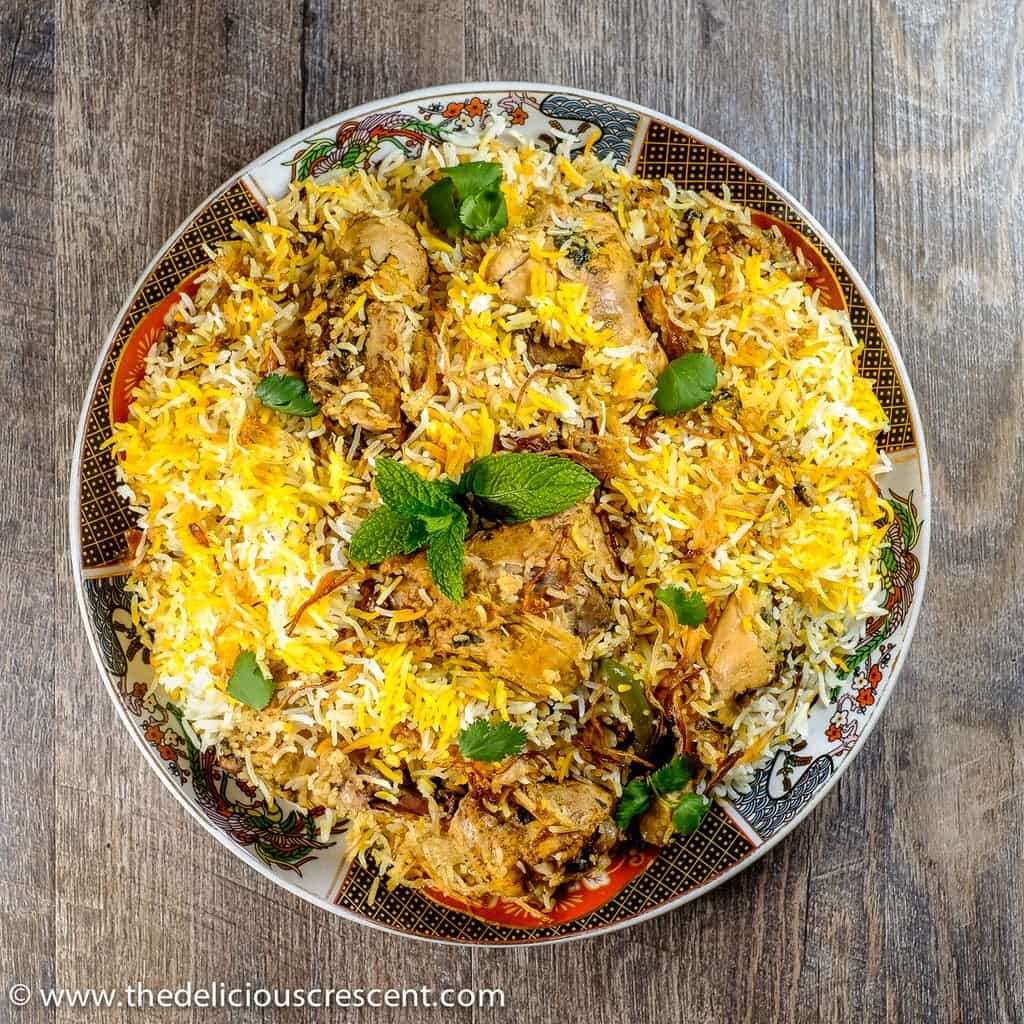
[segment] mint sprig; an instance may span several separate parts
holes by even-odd
[[[449,489],[442,482],[425,480],[396,460],[385,458],[376,460],[374,480],[383,502],[394,512],[406,516],[429,520],[450,517],[457,508],[450,496]]]
[[[397,554],[412,554],[427,543],[427,531],[421,521],[398,513],[385,505],[371,514],[352,535],[349,554],[352,561],[367,564],[376,564]]]
[[[350,544],[349,557],[354,563],[377,564],[393,556],[426,549],[428,569],[440,592],[455,603],[464,597],[463,573],[468,517],[463,504],[502,522],[519,523],[561,512],[588,496],[598,484],[597,478],[566,458],[525,454],[487,456],[472,463],[459,480],[425,480],[397,460],[378,458],[373,478],[384,504],[357,527]]]
[[[462,490],[471,495],[482,511],[503,522],[517,523],[556,514],[571,507],[591,494],[598,485],[598,479],[576,463],[562,457],[533,454],[488,455],[475,461],[463,475],[460,484]]]
[[[467,516],[461,508],[457,508],[445,528],[430,533],[427,546],[427,562],[431,575],[441,592],[450,600],[456,603],[460,602],[464,597],[463,570],[465,550],[465,538],[468,526]]]

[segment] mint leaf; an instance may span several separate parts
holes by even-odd
[[[651,795],[650,787],[646,779],[636,779],[627,784],[617,805],[614,816],[619,829],[625,832],[634,819],[649,808]]]
[[[555,514],[573,506],[591,494],[598,484],[598,479],[576,463],[566,458],[533,454],[488,455],[475,461],[468,469],[460,482],[461,489],[472,496],[481,509],[494,518],[510,523],[518,523]]]
[[[269,704],[275,688],[274,681],[263,674],[259,667],[255,654],[250,651],[243,651],[236,658],[227,686],[228,694],[242,703],[256,710],[262,710]]]
[[[497,187],[503,178],[503,169],[501,164],[496,162],[472,161],[451,166],[440,170],[440,174],[452,182],[458,192],[459,196],[463,200],[476,194]]]
[[[690,835],[698,829],[711,804],[709,798],[701,794],[691,793],[684,796],[674,810],[672,818],[675,829],[682,835]]]
[[[683,626],[694,627],[703,623],[707,615],[707,607],[700,594],[678,586],[667,586],[656,590],[655,595],[657,599],[671,609],[678,623]]]
[[[676,757],[652,773],[649,777],[650,784],[655,791],[662,795],[678,791],[692,778],[693,766],[690,760]]]
[[[445,486],[435,482],[426,481],[402,464],[392,459],[381,458],[376,461],[374,480],[383,501],[391,510],[406,516],[429,518],[450,517],[459,509],[452,501]]]
[[[468,524],[466,515],[458,506],[453,506],[455,510],[448,525],[443,529],[430,533],[428,541],[427,562],[433,580],[445,597],[456,603],[460,602],[464,596],[463,571],[465,548],[464,542]]]
[[[281,374],[270,374],[263,379],[256,388],[256,395],[264,405],[283,413],[307,417],[315,416],[321,410],[310,396],[305,382],[301,377]]]
[[[456,193],[454,184],[447,178],[443,178],[422,193],[422,197],[432,223],[446,233],[452,236],[459,234],[461,227],[456,207],[455,197]]]
[[[371,514],[355,531],[350,542],[349,557],[354,562],[366,564],[376,564],[394,555],[410,554],[423,546],[427,540],[427,531],[421,520],[414,519],[395,512],[386,506],[382,506]]]
[[[465,759],[488,762],[496,762],[521,752],[527,739],[525,731],[504,721],[492,724],[484,720],[479,720],[460,732],[458,741],[461,754]]]
[[[691,352],[671,361],[659,376],[654,400],[659,413],[669,415],[687,411],[706,403],[717,385],[717,369],[714,363],[705,353]]]
[[[458,217],[468,236],[474,240],[480,241],[502,230],[508,223],[507,207],[502,191],[498,187],[466,197],[458,208]]]

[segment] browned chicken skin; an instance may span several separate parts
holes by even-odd
[[[517,897],[529,895],[532,878],[551,889],[566,880],[584,855],[604,853],[615,843],[618,833],[610,818],[615,799],[611,793],[589,782],[572,780],[563,782],[542,782],[518,787],[511,796],[512,808],[507,805],[490,810],[477,795],[463,797],[449,827],[448,838],[471,864],[475,875],[489,878],[495,894]]]
[[[597,517],[590,505],[581,505],[556,516],[477,532],[467,541],[464,580],[466,596],[458,605],[447,600],[434,586],[423,554],[401,561],[402,581],[389,595],[392,608],[426,609],[426,616],[407,626],[409,642],[423,643],[430,654],[445,656],[456,655],[479,663],[528,693],[549,697],[552,687],[563,693],[573,689],[580,677],[584,641],[611,623],[614,562]]]
[[[643,360],[655,376],[666,366],[665,354],[654,340],[640,313],[639,304],[640,281],[634,258],[614,216],[609,212],[593,206],[571,209],[563,204],[547,202],[536,207],[528,217],[524,229],[513,233],[498,249],[487,270],[487,280],[499,283],[503,300],[521,306],[526,302],[534,272],[545,275],[549,289],[557,284],[557,278],[581,282],[586,286],[590,312],[594,319],[607,324],[620,345],[639,344],[644,349]],[[562,248],[565,254],[554,264],[530,256],[531,243],[541,249]],[[565,365],[580,365],[578,353],[571,362],[569,357],[547,360]],[[559,223],[579,224],[578,230],[568,234]],[[537,355],[552,354],[548,345],[548,351],[536,349]]]
[[[403,383],[408,391],[416,387],[417,365],[424,363],[424,349],[430,346],[426,337],[407,313],[407,307],[422,308],[428,273],[427,257],[414,230],[399,218],[363,215],[352,219],[339,246],[338,257],[347,274],[365,280],[370,295],[381,294],[389,298],[371,298],[365,306],[366,326],[362,359],[343,349],[336,349],[322,333],[316,346],[307,346],[305,372],[308,387],[328,418],[343,426],[359,425],[374,432],[399,428],[403,409]],[[342,298],[348,304],[355,300],[352,293],[344,290]],[[367,392],[370,399],[352,396],[358,392]],[[361,377],[355,372],[362,366]]]
[[[749,623],[755,613],[753,597],[749,590],[741,589],[732,595],[726,605],[706,646],[705,657],[712,683],[723,696],[731,698],[769,684],[775,673],[776,665]]]

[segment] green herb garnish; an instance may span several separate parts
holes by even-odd
[[[256,395],[264,405],[282,413],[306,417],[313,416],[320,412],[320,407],[310,396],[305,382],[301,377],[282,374],[270,374],[263,379],[256,388]]]
[[[458,217],[468,236],[475,241],[481,241],[501,231],[508,223],[507,207],[500,186],[467,196],[458,208]]]
[[[460,752],[465,759],[486,762],[496,762],[521,752],[526,741],[526,733],[520,728],[513,726],[508,721],[501,721],[493,724],[484,720],[478,720],[460,732],[458,741]]]
[[[507,206],[501,189],[502,169],[500,163],[478,161],[455,165],[440,171],[442,178],[422,193],[432,224],[453,238],[465,233],[474,240],[480,241],[502,230],[508,223]]]
[[[709,399],[717,384],[717,370],[715,364],[705,353],[691,352],[671,361],[659,376],[655,396],[655,405],[660,413],[667,415],[688,411],[702,405]]]
[[[632,780],[625,786],[615,811],[615,820],[621,831],[625,832],[636,817],[644,813],[650,806],[653,800],[657,800],[671,811],[673,824],[677,831],[684,835],[688,835],[695,831],[710,805],[709,797],[696,793],[678,794],[693,778],[694,763],[684,758],[676,757],[646,777]]]
[[[427,481],[396,460],[381,457],[375,464],[374,481],[384,503],[393,511],[403,515],[435,521],[451,517],[457,509],[446,487],[434,481]]]
[[[679,757],[675,757],[669,762],[649,775],[649,781],[654,791],[663,796],[681,790],[693,776],[693,765],[689,760]]]
[[[696,831],[711,805],[710,800],[704,795],[690,792],[683,797],[673,811],[672,820],[675,828],[681,835],[689,835]]]
[[[650,787],[646,779],[638,779],[632,781],[625,786],[615,811],[615,821],[621,831],[625,832],[634,819],[648,809],[650,805],[651,795]]]
[[[243,651],[236,658],[227,686],[228,695],[256,710],[262,710],[270,703],[275,687],[274,681],[263,674],[259,667],[255,654],[250,651]]]
[[[398,554],[410,554],[426,546],[428,567],[437,586],[446,597],[457,602],[463,597],[462,577],[463,543],[467,525],[466,512],[450,498],[450,488],[439,482],[425,480],[394,459],[377,459],[374,480],[385,504],[364,521],[354,533],[350,544],[349,557],[354,562],[376,564]]]
[[[353,562],[375,565],[397,554],[409,554],[426,547],[429,572],[441,592],[453,602],[461,601],[464,595],[462,575],[468,519],[464,505],[472,505],[501,522],[518,523],[563,511],[591,493],[599,481],[570,460],[552,456],[506,455],[489,456],[472,463],[459,481],[445,480],[426,481],[395,459],[378,458],[373,479],[384,503],[354,531],[348,555]]]
[[[657,589],[655,595],[657,599],[671,609],[678,623],[683,626],[694,627],[703,623],[707,615],[707,607],[700,594],[678,586],[668,586]]]
[[[504,522],[517,523],[556,514],[571,507],[591,494],[598,485],[598,479],[576,463],[562,457],[533,454],[488,455],[475,461],[462,476],[459,488],[471,495],[482,511]]]
[[[431,575],[441,592],[450,600],[457,603],[464,597],[463,568],[465,549],[464,543],[468,525],[467,517],[464,511],[457,507],[450,520],[443,527],[430,532],[427,543],[427,562]]]
[[[428,537],[426,529],[421,521],[398,513],[385,505],[371,514],[354,533],[351,541],[349,554],[352,561],[367,564],[376,564],[397,554],[411,554],[425,545]]]

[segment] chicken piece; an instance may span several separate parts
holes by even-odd
[[[640,344],[644,349],[644,362],[655,376],[666,366],[665,354],[653,340],[650,332],[639,311],[639,278],[634,258],[614,216],[606,211],[591,208],[583,216],[583,233],[587,246],[574,251],[574,255],[559,259],[559,270],[568,280],[580,280],[586,285],[590,312],[595,319],[604,320],[622,344]]]
[[[523,896],[526,892],[523,862],[528,853],[528,839],[522,828],[512,820],[506,821],[487,811],[478,799],[467,795],[461,800],[449,826],[448,837],[461,853],[472,862],[475,875],[486,877],[496,895],[511,896]]]
[[[730,597],[707,644],[704,657],[709,669],[710,679],[718,691],[726,698],[734,698],[744,693],[768,684],[773,678],[776,666],[759,637],[753,631],[752,620],[756,612],[752,592],[742,587]]]
[[[369,262],[375,266],[371,275],[385,292],[404,291],[414,295],[420,292],[427,280],[428,266],[425,252],[413,228],[397,217],[380,217],[372,215],[360,215],[350,221],[339,245],[340,256],[359,265]]]
[[[538,883],[551,891],[584,864],[589,856],[606,852],[617,840],[617,830],[610,817],[614,804],[613,794],[589,782],[572,780],[561,783],[545,782],[523,786],[512,793],[511,799],[522,811],[511,808],[496,812],[488,811],[475,795],[464,796],[449,826],[448,837],[463,857],[471,862],[475,876],[487,879],[495,894],[510,896],[525,896]]]
[[[553,202],[545,202],[538,205],[528,217],[525,229],[509,238],[497,251],[487,269],[487,279],[500,285],[503,300],[518,305],[525,304],[535,273],[546,274],[546,290],[553,289],[559,279],[582,282],[586,286],[589,310],[594,319],[606,323],[621,345],[638,344],[643,350],[642,360],[655,377],[666,365],[665,353],[653,340],[639,310],[640,283],[634,258],[614,216],[608,212],[586,204],[571,207]],[[549,261],[535,259],[530,254],[531,245],[549,251],[560,248],[566,253],[553,268]],[[578,230],[566,240],[565,224],[579,224]]]
[[[409,314],[425,304],[424,288],[429,274],[426,255],[413,228],[398,218],[362,215],[352,219],[338,247],[339,263],[356,279],[364,275],[376,292],[389,297],[368,302],[365,311],[367,325],[361,359],[349,349],[331,344],[326,329],[305,354],[305,374],[308,387],[328,418],[343,426],[357,425],[374,432],[397,429],[401,424],[401,414],[408,400],[422,409],[424,397],[411,395],[431,378],[423,369],[430,358],[428,337],[419,328],[418,317]],[[352,300],[346,291],[342,300],[350,306]]]
[[[395,562],[404,577],[388,598],[391,607],[426,611],[426,615],[407,626],[406,640],[423,643],[430,655],[458,655],[481,664],[529,694],[549,697],[552,686],[562,694],[572,689],[580,678],[584,641],[612,623],[615,564],[593,507],[581,505],[553,517],[480,531],[467,541],[464,573],[465,599],[456,605],[436,591],[423,554]]]

